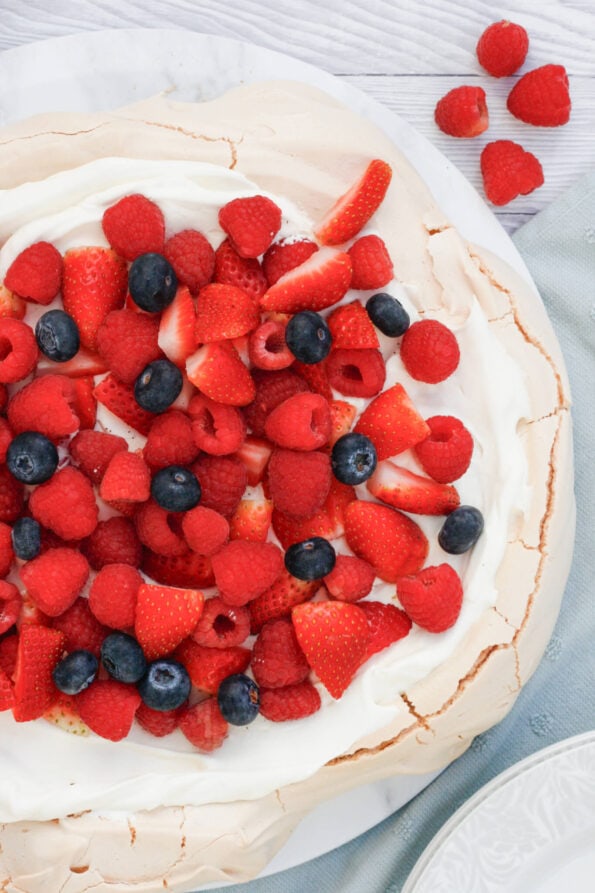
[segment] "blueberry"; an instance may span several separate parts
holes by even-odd
[[[177,709],[186,701],[190,693],[191,683],[187,670],[181,663],[171,659],[158,659],[149,664],[146,672],[138,683],[137,687],[143,701],[149,708],[160,711],[167,711]]]
[[[178,396],[183,386],[183,379],[181,371],[171,361],[164,359],[160,359],[149,363],[134,382],[134,395],[137,403],[146,410],[153,413],[162,413],[173,403]]]
[[[72,359],[79,350],[80,344],[79,329],[74,319],[65,311],[58,309],[53,309],[43,314],[39,319],[35,327],[35,335],[40,351],[50,359],[56,362],[64,362]]]
[[[129,272],[129,292],[134,302],[142,309],[149,312],[159,312],[166,308],[174,299],[177,287],[177,278],[173,268],[163,255],[156,253],[146,253],[136,258],[131,265]]]
[[[117,631],[110,634],[104,640],[101,647],[101,660],[106,670],[114,679],[126,683],[137,683],[145,673],[147,668],[147,663],[140,645],[134,637],[125,633]]]
[[[181,466],[173,465],[159,470],[152,479],[151,486],[151,494],[154,500],[163,508],[171,512],[184,512],[194,507],[199,503],[201,496],[201,489],[198,479],[191,471]]]
[[[333,570],[336,560],[336,554],[332,545],[324,538],[316,536],[291,545],[285,552],[285,566],[291,575],[299,579],[308,581],[322,578]]]
[[[441,528],[438,537],[439,543],[443,550],[451,554],[461,554],[469,550],[478,540],[483,530],[484,520],[481,512],[474,506],[462,505],[449,514]]]
[[[252,679],[243,674],[233,674],[222,681],[219,687],[217,695],[219,710],[229,724],[241,726],[251,723],[259,713],[260,699],[260,692],[258,687]]]
[[[409,328],[410,318],[407,312],[399,301],[387,293],[377,293],[369,298],[366,304],[366,310],[373,324],[384,334],[391,337],[397,337],[403,334]]]
[[[377,454],[374,445],[370,439],[364,435],[353,432],[342,436],[334,444],[331,454],[331,465],[334,476],[341,482],[350,485],[355,485],[363,482],[370,478],[377,465]]]
[[[293,355],[301,362],[308,364],[315,364],[323,360],[329,354],[332,339],[329,328],[325,321],[319,314],[312,311],[303,311],[294,315],[287,325],[285,335],[286,344]]]
[[[39,432],[29,431],[17,435],[8,446],[6,462],[9,470],[16,479],[27,484],[37,484],[48,480],[53,474],[57,467],[59,459],[56,447],[48,438]]]
[[[27,517],[23,517],[16,520],[12,528],[12,544],[16,557],[24,561],[28,561],[34,558],[39,554],[41,546],[41,529],[39,524],[35,519]]]
[[[53,680],[57,688],[62,692],[69,695],[75,695],[87,688],[95,679],[98,669],[98,661],[95,655],[86,650],[77,650],[70,653],[56,665],[52,673]]]

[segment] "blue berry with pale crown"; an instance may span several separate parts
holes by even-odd
[[[201,488],[198,479],[190,470],[181,466],[173,465],[159,470],[154,476],[151,483],[151,494],[154,500],[163,508],[171,512],[183,512],[195,507],[201,500]]]
[[[377,293],[369,298],[366,304],[366,310],[371,321],[383,334],[392,337],[398,337],[404,334],[410,324],[410,316],[399,301],[388,293]]]
[[[285,338],[288,348],[298,361],[311,365],[321,362],[328,354],[331,348],[332,338],[329,328],[323,317],[313,311],[302,311],[294,315],[289,321],[286,328]]]
[[[367,436],[354,432],[342,436],[335,442],[331,454],[331,467],[334,475],[340,482],[350,485],[356,485],[362,483],[371,477],[377,465],[377,454],[373,443]]]
[[[107,636],[104,640],[101,647],[101,662],[111,677],[123,683],[137,683],[145,673],[147,668],[147,663],[140,645],[134,637],[123,632],[117,631]]]
[[[242,726],[250,724],[257,717],[260,707],[260,691],[258,686],[251,678],[244,674],[232,674],[221,682],[217,694],[218,706],[225,720],[233,725]]]
[[[301,580],[309,581],[322,578],[332,571],[336,562],[336,554],[332,545],[324,537],[313,537],[291,545],[285,552],[285,567],[291,575]]]
[[[132,300],[142,309],[148,312],[155,313],[162,311],[171,304],[175,296],[177,288],[177,279],[174,269],[164,256],[157,253],[151,252],[139,256],[132,263],[129,272],[129,290]]]
[[[39,524],[35,519],[28,517],[21,517],[14,522],[11,533],[13,549],[16,557],[24,561],[29,561],[36,557],[39,553],[41,548],[41,528]]]
[[[58,662],[52,673],[52,678],[58,690],[68,695],[76,695],[88,687],[94,680],[97,674],[99,664],[96,656],[87,650],[82,649],[71,652]]]
[[[188,698],[191,688],[191,682],[186,668],[180,663],[172,659],[158,659],[149,664],[146,672],[138,683],[137,688],[144,703],[153,710],[164,711],[174,710],[181,706]]]
[[[438,535],[438,540],[442,549],[451,554],[462,554],[474,546],[483,531],[484,521],[482,513],[474,506],[462,505],[450,513],[443,524]]]
[[[13,439],[8,447],[6,461],[8,469],[15,478],[25,484],[38,484],[49,480],[56,470],[59,460],[57,448],[45,435],[35,431],[27,431],[18,435]]]
[[[74,318],[61,309],[54,309],[46,312],[38,320],[35,327],[35,336],[40,351],[51,360],[57,362],[65,362],[73,358],[79,350],[80,342],[79,330]]]
[[[181,392],[183,384],[183,378],[180,369],[171,361],[164,359],[159,359],[148,364],[139,375],[134,384],[134,394],[136,401],[143,409],[156,414],[163,413],[174,402]]]

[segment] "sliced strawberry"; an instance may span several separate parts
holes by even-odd
[[[327,322],[331,333],[333,347],[350,349],[369,348],[379,348],[379,343],[375,328],[371,321],[369,316],[362,304],[357,300],[348,304],[342,305],[334,309],[328,317]]]
[[[15,293],[11,291],[4,285],[0,284],[0,318],[8,318],[23,319],[25,315],[27,306],[25,301]]]
[[[391,457],[413,446],[426,438],[430,432],[430,428],[416,409],[402,385],[398,383],[380,394],[370,402],[356,423],[354,430],[368,437],[374,443],[379,461]]]
[[[51,706],[59,694],[52,678],[52,672],[63,653],[65,638],[62,632],[42,626],[25,625],[20,630],[15,679],[13,715],[17,722],[23,722],[41,717]]]
[[[250,294],[232,285],[212,283],[205,286],[198,295],[195,332],[196,343],[216,342],[241,336],[253,330],[259,324],[260,318],[257,304]]]
[[[96,421],[96,413],[97,401],[94,394],[94,377],[90,375],[76,378],[73,381],[74,390],[73,409],[79,419],[80,425],[80,429],[93,429]]]
[[[253,487],[262,482],[268,462],[270,458],[273,448],[272,444],[268,441],[251,435],[248,435],[236,453],[236,457],[240,459],[246,468],[247,474],[247,485]]]
[[[200,590],[184,589],[143,583],[138,589],[135,622],[135,634],[148,660],[170,654],[195,628],[202,613],[204,605],[204,595]]]
[[[154,415],[141,407],[135,399],[133,387],[118,381],[113,375],[109,374],[97,384],[94,390],[94,394],[98,402],[102,404],[111,412],[133,429],[147,436],[155,419]]]
[[[178,287],[174,300],[162,313],[159,325],[158,345],[170,361],[180,367],[184,366],[186,359],[196,350],[197,342],[195,333],[196,317],[195,305],[189,290],[186,286]]]
[[[101,481],[99,492],[100,497],[107,502],[117,502],[121,501],[136,503],[146,502],[150,496],[151,475],[147,465],[139,454],[126,451],[119,451],[114,454],[109,462]]]
[[[357,412],[356,407],[352,404],[346,401],[338,400],[332,400],[329,405],[331,416],[331,433],[329,441],[329,445],[332,447],[336,441],[350,431]]]
[[[317,311],[331,306],[339,301],[346,293],[350,285],[352,268],[349,255],[331,248],[322,248],[302,264],[285,274],[272,286],[267,291],[261,300],[261,309],[294,313],[305,310]]]
[[[74,318],[79,328],[81,343],[91,350],[95,350],[97,330],[107,313],[124,305],[127,287],[128,273],[125,261],[112,250],[98,247],[72,248],[65,253],[62,292],[64,310]]]
[[[296,241],[292,240],[287,241],[283,240],[272,245],[265,254],[263,260],[263,269],[269,286],[274,285],[283,275],[303,263],[319,249],[315,242],[306,239]]]
[[[427,477],[417,474],[386,460],[379,463],[374,473],[366,483],[368,491],[378,499],[398,509],[416,514],[437,515],[447,514],[459,506],[460,500],[457,490],[452,485],[439,483]]]
[[[288,571],[283,570],[280,576],[268,590],[253,600],[249,605],[251,620],[251,628],[253,632],[258,632],[267,621],[280,617],[289,616],[293,607],[310,599],[320,586],[319,581],[303,581],[293,577]]]
[[[234,646],[227,648],[216,648],[200,645],[191,639],[187,639],[179,645],[174,654],[175,659],[184,665],[187,670],[193,685],[200,690],[215,695],[221,682],[230,675],[245,672],[250,662],[252,654],[251,650],[242,646]]]
[[[41,354],[37,367],[37,374],[41,375],[58,372],[70,378],[75,378],[100,375],[108,371],[108,367],[106,361],[97,354],[90,351],[84,347],[80,347],[73,359],[57,364]]]
[[[75,698],[61,693],[56,701],[43,715],[43,719],[63,730],[71,734],[79,736],[88,737],[91,731],[89,727],[81,718],[76,707],[76,702]]]
[[[188,378],[196,387],[213,400],[227,405],[242,406],[248,405],[254,399],[256,391],[254,383],[249,371],[242,361],[237,351],[232,344],[225,342],[214,342],[203,345],[186,360],[186,370]]]
[[[14,706],[14,695],[13,684],[8,674],[0,667],[0,712],[10,709]]]
[[[437,633],[445,631],[455,623],[460,613],[463,597],[463,587],[458,575],[450,565],[444,564],[424,568],[416,574],[405,576],[397,580],[397,594],[402,606],[413,622],[430,632]]]
[[[378,504],[366,501],[355,500],[345,508],[345,533],[348,545],[357,556],[369,562],[375,569],[377,576],[388,582],[394,582],[401,576],[415,572],[421,568],[427,556],[429,544],[421,528],[412,520],[397,510]]]
[[[327,371],[327,360],[326,359],[314,364],[304,364],[296,360],[291,368],[291,372],[296,373],[307,385],[308,389],[322,396],[328,401],[332,400],[333,394]]]
[[[113,679],[99,679],[75,697],[76,708],[85,724],[98,735],[112,741],[119,741],[128,735],[133,723],[135,713],[141,702],[141,698],[135,686],[122,683]]]
[[[214,577],[209,559],[190,551],[178,556],[168,556],[157,554],[145,548],[143,555],[141,569],[148,577],[158,583],[175,587],[206,588],[214,585]]]
[[[365,613],[370,630],[370,637],[364,658],[365,660],[408,635],[412,625],[412,621],[405,612],[393,605],[375,601],[363,601],[358,605]]]
[[[319,241],[326,245],[335,245],[343,243],[354,237],[370,219],[383,201],[392,177],[391,166],[379,159],[373,159],[360,179],[343,195],[334,204],[316,228],[315,233]]]
[[[273,503],[264,497],[255,497],[242,499],[230,520],[230,540],[246,540],[252,542],[266,542],[272,519]]]

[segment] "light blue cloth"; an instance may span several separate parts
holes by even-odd
[[[578,525],[574,562],[559,620],[538,670],[522,691],[511,714],[496,727],[475,738],[469,750],[438,777],[426,790],[375,828],[332,852],[291,870],[245,884],[222,888],[220,893],[398,893],[423,850],[455,810],[490,779],[533,752],[565,738],[595,729],[595,444],[595,171],[518,231],[513,238],[538,287],[559,338],[567,363],[573,396]]]

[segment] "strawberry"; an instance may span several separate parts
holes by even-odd
[[[179,556],[163,556],[145,549],[143,555],[141,569],[148,577],[158,583],[174,586],[195,588],[200,587],[210,587],[215,583],[209,559],[189,551]]]
[[[329,440],[329,446],[333,446],[338,439],[350,431],[357,412],[356,407],[347,401],[337,400],[332,400],[329,404],[331,419],[331,434]]]
[[[314,241],[306,239],[298,240],[284,240],[272,244],[263,257],[263,262],[262,266],[268,286],[272,286],[284,275],[310,258],[319,248]]]
[[[187,708],[182,714],[179,721],[179,729],[189,741],[199,750],[203,752],[211,752],[221,746],[228,733],[229,727],[220,710],[216,698],[210,697]]]
[[[299,644],[310,666],[333,698],[339,699],[347,688],[359,666],[366,651],[370,635],[367,618],[357,605],[336,601],[311,603],[295,606],[292,611],[292,620]]]
[[[212,400],[203,394],[198,394],[191,399],[188,408],[188,414],[192,420],[191,424],[193,439],[198,449],[211,455],[226,455],[235,452],[240,449],[246,436],[246,423],[243,416],[237,407],[216,402]]]
[[[448,514],[460,504],[458,492],[451,484],[439,483],[430,478],[416,474],[385,459],[379,464],[373,474],[366,482],[366,487],[372,495],[383,502],[401,510],[415,514],[438,515]]]
[[[480,86],[472,86],[464,85],[452,89],[439,100],[435,107],[434,118],[437,125],[443,132],[451,136],[462,138],[473,138],[484,132],[489,127],[489,118],[485,91]]]
[[[144,730],[155,737],[160,738],[172,733],[179,725],[180,720],[185,708],[181,707],[176,709],[164,711],[152,709],[142,702],[135,713],[135,720]]]
[[[61,363],[58,365],[43,355],[40,355],[37,367],[37,375],[40,376],[59,371],[61,375],[73,379],[90,376],[100,375],[108,371],[107,363],[97,354],[84,347],[80,347],[79,350],[72,359]]]
[[[427,437],[430,431],[429,427],[422,417],[417,411],[402,385],[398,383],[383,392],[370,402],[356,423],[354,431],[368,437],[374,444],[379,461],[397,454],[413,446]]]
[[[145,502],[150,496],[151,475],[148,467],[140,455],[127,451],[119,451],[114,454],[109,463],[102,478],[99,489],[99,497],[108,502],[120,501],[136,503]]]
[[[140,255],[151,252],[162,253],[164,248],[165,224],[162,212],[154,202],[139,194],[131,194],[122,198],[104,212],[102,222],[103,231],[112,249],[121,257],[128,261],[133,261]]]
[[[103,566],[97,573],[91,585],[88,601],[90,610],[101,624],[110,628],[126,631],[134,626],[137,592],[144,580],[136,568],[124,563],[113,563]]]
[[[12,681],[10,677],[4,670],[0,668],[0,712],[10,709],[14,706],[14,693]]]
[[[411,620],[405,612],[393,605],[375,601],[363,601],[358,605],[365,613],[370,631],[370,637],[364,659],[365,660],[408,635],[412,625]]]
[[[267,280],[259,262],[256,258],[249,258],[240,256],[231,243],[229,239],[225,239],[219,246],[215,253],[215,269],[214,278],[215,282],[237,287],[252,297],[256,304],[258,300],[264,294],[267,288]]]
[[[568,85],[568,76],[564,67],[560,65],[547,64],[524,74],[516,83],[508,96],[507,103],[508,110],[516,117],[527,123],[539,126],[552,127],[566,124],[570,118],[571,104]]]
[[[95,247],[69,249],[64,256],[64,267],[62,293],[64,310],[72,316],[77,324],[82,345],[92,350],[96,350],[97,331],[108,313],[123,306],[126,294],[128,274],[126,264],[113,250]]]
[[[236,457],[240,459],[246,468],[248,486],[253,487],[262,482],[265,472],[273,447],[268,441],[248,434],[236,453]]]
[[[81,429],[89,430],[94,428],[96,422],[97,402],[94,393],[95,382],[93,376],[86,376],[73,379],[73,410],[79,420],[79,425]]]
[[[14,433],[11,429],[9,424],[5,418],[0,417],[0,464],[4,464],[6,461],[7,450],[14,437]]]
[[[85,430],[80,432],[70,441],[69,449],[72,460],[77,466],[90,480],[95,485],[99,484],[111,459],[116,453],[128,450],[125,438],[99,431],[91,430]]]
[[[241,645],[250,634],[250,615],[247,607],[227,605],[220,597],[214,597],[206,600],[203,613],[192,635],[192,639],[200,645],[215,648],[227,648]]]
[[[23,564],[20,571],[20,576],[30,596],[38,607],[48,616],[55,617],[61,614],[74,603],[87,581],[90,569],[87,560],[78,550],[67,548],[54,548]]]
[[[69,652],[77,650],[87,650],[99,658],[102,644],[109,631],[106,627],[102,625],[91,611],[87,597],[78,596],[69,608],[53,620],[51,628],[60,630],[65,636],[64,648]]]
[[[290,397],[274,409],[269,415],[265,424],[265,433],[269,440],[279,446],[300,451],[309,451],[323,446],[329,441],[331,430],[331,417],[328,403],[321,395],[312,393],[299,393]]]
[[[8,421],[15,434],[33,430],[43,434],[55,443],[74,433],[80,426],[79,419],[74,410],[75,391],[73,382],[65,376],[55,374],[33,379],[12,396],[8,405]]]
[[[27,306],[25,301],[0,283],[0,318],[7,318],[23,319],[26,312]]]
[[[22,513],[24,502],[24,494],[25,492],[23,484],[16,480],[5,465],[0,465],[0,522],[11,522],[16,520]]]
[[[68,733],[82,737],[88,737],[91,733],[90,728],[82,720],[76,708],[76,702],[74,697],[60,693],[54,704],[43,714],[43,719]]]
[[[316,228],[315,233],[318,240],[325,245],[337,245],[352,239],[370,219],[383,201],[392,177],[390,165],[380,159],[375,159],[370,162],[361,178],[344,194],[336,201]]]
[[[0,341],[2,348],[0,359],[0,383],[14,383],[27,377],[35,368],[38,356],[38,349],[35,336],[30,326],[20,320],[4,316],[0,321]]]
[[[163,356],[158,344],[159,320],[154,316],[144,313],[139,313],[125,308],[109,312],[97,330],[96,341],[98,353],[112,373],[122,382],[132,384],[150,362]]]
[[[135,399],[133,388],[119,381],[110,373],[97,384],[94,391],[97,401],[102,404],[112,413],[127,425],[142,434],[147,435],[153,423],[155,416],[140,406]]]
[[[64,635],[60,631],[41,626],[27,625],[20,630],[15,675],[13,716],[17,723],[39,718],[51,707],[59,694],[53,682],[52,671],[62,656],[64,648]]]
[[[238,337],[252,331],[258,324],[260,319],[257,305],[251,296],[235,286],[216,283],[212,283],[201,289],[198,298],[195,331],[196,343],[215,342]]]
[[[255,393],[253,401],[243,409],[243,414],[252,433],[258,437],[264,437],[266,418],[273,409],[293,394],[309,390],[308,386],[305,381],[291,370],[268,371],[254,370],[253,377],[255,385]]]
[[[341,305],[333,310],[328,317],[327,322],[332,338],[333,348],[357,349],[364,348],[379,348],[379,343],[376,331],[365,309],[359,300],[347,304]]]
[[[414,446],[414,451],[425,472],[433,479],[442,483],[449,483],[461,477],[467,470],[471,461],[474,445],[472,436],[460,420],[452,416],[434,416],[425,420],[430,429],[429,437]]]
[[[255,385],[249,371],[242,361],[236,349],[231,343],[214,341],[203,345],[186,360],[186,371],[188,379],[207,396],[216,401],[227,405],[244,406],[252,402],[255,395]]]
[[[344,602],[354,602],[366,596],[371,591],[375,578],[374,568],[367,562],[354,556],[339,554],[336,559],[335,565],[332,571],[324,577],[325,586],[332,597]]]
[[[273,451],[268,467],[268,481],[271,497],[277,509],[296,518],[308,518],[321,508],[328,494],[332,475],[329,456],[325,453],[313,450],[308,452],[278,448]]]
[[[253,646],[251,669],[255,680],[259,686],[271,689],[294,685],[304,681],[309,676],[310,668],[305,656],[299,645],[292,622],[289,618],[278,618],[264,624]]]
[[[346,349],[341,348],[331,350],[326,362],[326,370],[330,386],[346,396],[363,397],[373,397],[381,391],[386,377],[386,369],[383,357],[379,350],[366,348],[362,349]]]
[[[303,718],[311,715],[319,710],[321,705],[321,699],[318,690],[308,680],[297,684],[275,689],[260,689],[260,713],[270,721],[279,722]]]
[[[447,630],[455,623],[460,613],[463,596],[463,589],[461,581],[455,570],[449,565],[445,563],[437,566],[426,567],[416,573],[401,577],[397,581],[397,595],[402,606],[413,622],[430,632],[437,633]]]
[[[118,516],[113,516],[103,521],[99,521],[93,533],[82,543],[81,547],[93,570],[99,570],[107,564],[125,564],[135,567],[139,565],[142,557],[142,546],[136,534],[134,525],[129,518]]]
[[[156,417],[151,425],[143,451],[143,457],[148,465],[155,470],[171,465],[188,465],[194,461],[199,453],[199,449],[194,440],[191,421],[187,415],[179,410],[172,409]]]
[[[357,239],[351,246],[348,251],[352,264],[352,273],[351,288],[356,289],[376,289],[387,285],[393,277],[393,265],[384,241],[378,235],[367,235]]]
[[[211,562],[217,587],[221,596],[226,603],[232,605],[244,605],[272,587],[283,570],[283,554],[279,547],[270,542],[254,542],[243,540],[235,540],[222,547],[217,553],[212,556]]]
[[[140,505],[134,516],[134,521],[138,538],[143,545],[157,554],[169,556],[180,556],[189,551],[188,547],[181,533],[179,518],[176,514],[170,513],[155,502],[151,500]]]
[[[30,496],[29,507],[34,518],[41,524],[65,540],[79,540],[91,534],[97,525],[98,517],[98,510],[93,489],[88,479],[77,469],[67,466],[55,472],[48,481],[37,486]]]
[[[112,741],[119,741],[126,737],[131,729],[135,714],[141,702],[141,698],[135,686],[122,683],[113,679],[99,679],[74,697],[75,705],[81,719],[95,734]]]
[[[45,241],[40,241],[27,247],[16,257],[7,270],[4,281],[5,288],[20,297],[44,305],[49,304],[59,292],[62,280],[63,266],[62,256],[52,244]]]
[[[266,542],[271,525],[273,506],[272,501],[262,497],[254,497],[241,500],[230,520],[230,540],[244,540],[252,542]]]
[[[291,368],[291,373],[296,373],[305,383],[307,389],[322,396],[328,401],[332,400],[333,394],[329,380],[327,369],[327,360],[326,358],[314,364],[307,364],[295,361]]]
[[[507,204],[519,195],[526,195],[543,185],[544,179],[542,166],[536,156],[526,150],[519,144],[509,140],[497,140],[486,145],[481,154],[481,169],[485,194],[489,201],[498,206]]]
[[[196,349],[198,343],[195,335],[196,317],[196,310],[194,301],[187,287],[182,286],[177,289],[173,302],[163,310],[159,323],[158,336],[158,346],[170,361],[183,368],[186,360]]]
[[[205,236],[196,230],[186,229],[175,234],[166,241],[163,253],[174,269],[178,282],[187,287],[192,294],[196,295],[213,277],[215,266],[215,253],[211,245]]]
[[[528,51],[529,43],[527,32],[522,26],[505,20],[490,24],[484,31],[480,37],[476,47],[476,51],[479,63],[490,75],[498,78],[512,75],[521,67],[525,60]]]
[[[248,258],[256,258],[262,254],[268,249],[281,226],[282,219],[281,210],[270,198],[260,195],[235,199],[229,202],[220,209],[218,217],[220,226],[229,237],[234,248],[241,257]]]
[[[228,648],[218,648],[206,647],[198,644],[191,639],[187,639],[175,650],[174,657],[186,667],[192,683],[197,689],[215,695],[222,680],[230,675],[244,672],[249,665],[252,653],[250,649],[242,646],[235,646]]]
[[[214,456],[202,455],[192,466],[192,470],[196,475],[201,485],[201,505],[218,511],[227,518],[231,517],[235,511],[246,489],[247,479],[246,467],[241,460],[234,456]]]
[[[0,638],[0,668],[11,680],[14,675],[16,664],[18,651],[19,635],[12,632],[10,635]]]
[[[230,529],[229,523],[224,516],[212,509],[199,505],[184,513],[182,520],[182,528],[187,544],[192,550],[200,555],[210,556],[220,550],[229,539]]]
[[[380,578],[388,582],[395,582],[398,577],[415,572],[423,565],[430,547],[422,529],[412,520],[397,510],[381,505],[354,499],[345,509],[345,536],[350,549],[359,557],[371,564]]]
[[[22,605],[22,598],[16,586],[5,580],[0,580],[0,636],[13,627],[19,617]]]
[[[332,248],[322,248],[301,264],[283,275],[274,285],[269,288],[260,301],[261,309],[294,313],[305,310],[317,311],[331,306],[339,301],[346,293],[350,285],[352,269],[350,255]]]
[[[295,358],[289,349],[285,340],[286,323],[278,320],[268,319],[251,332],[248,345],[250,363],[257,368],[268,370],[277,370],[286,368],[292,364]]]
[[[273,585],[249,604],[251,619],[251,628],[253,632],[258,632],[266,622],[281,617],[289,616],[293,607],[311,598],[320,586],[319,581],[303,581],[294,577],[284,569]]]
[[[334,539],[344,534],[344,512],[347,505],[356,498],[355,490],[351,487],[341,483],[333,477],[330,486],[328,494],[323,506],[316,513],[304,518],[296,518],[277,509],[273,510],[272,520],[274,531],[282,546],[286,549],[292,544],[314,536],[319,536],[329,539]]]
[[[204,607],[204,594],[198,590],[176,588],[150,584],[143,584],[138,588],[135,622],[135,634],[147,659],[150,660],[170,654],[183,639],[190,635],[198,623]]]

